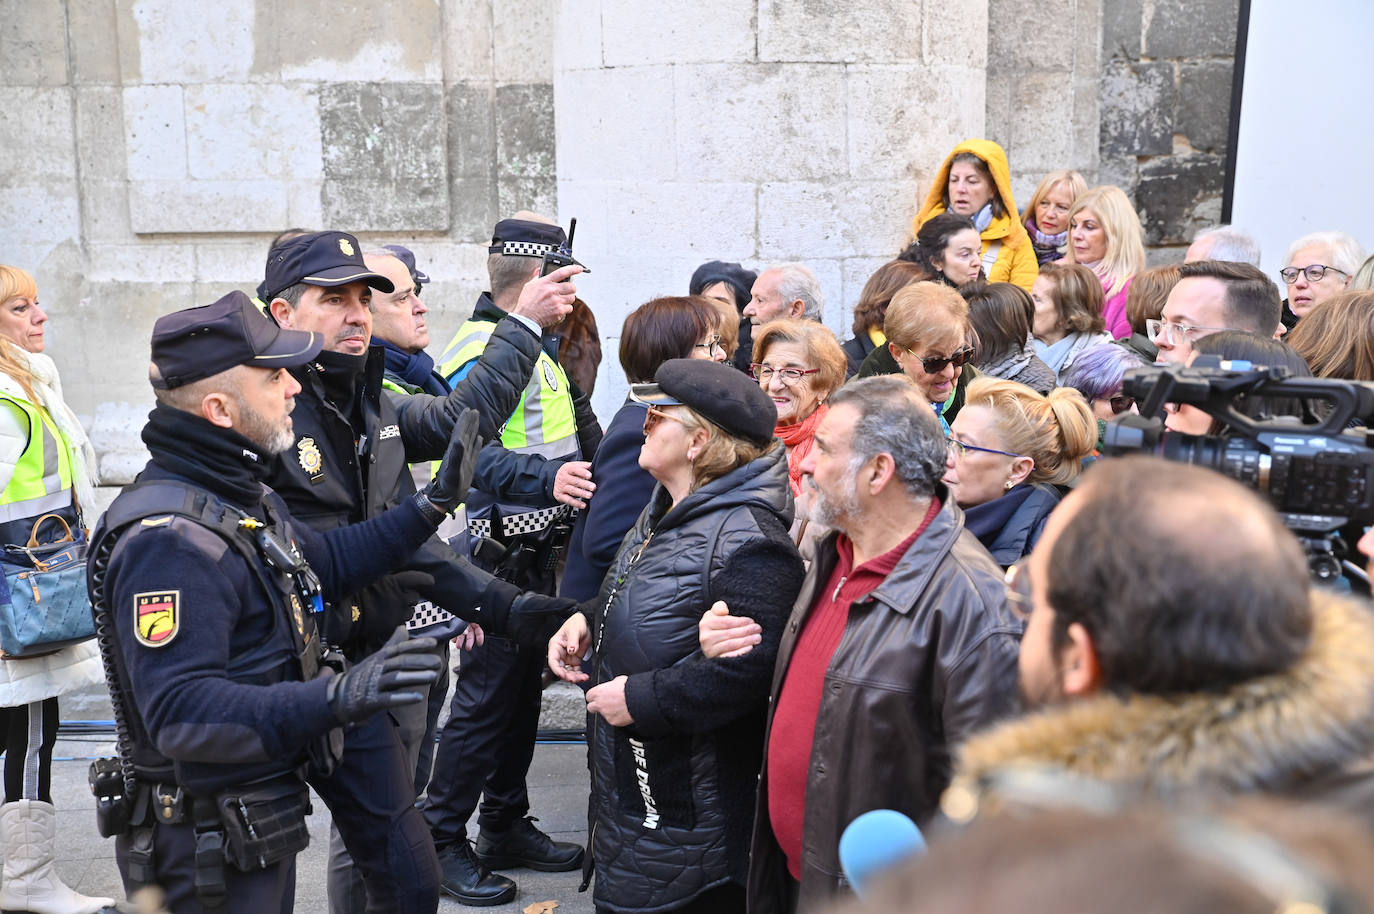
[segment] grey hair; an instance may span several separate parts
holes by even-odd
[[[777,287],[781,300],[787,304],[800,299],[804,305],[803,317],[808,320],[821,321],[824,298],[819,280],[815,273],[806,265],[798,262],[789,262],[768,267],[770,271],[779,272]]]
[[[1321,245],[1327,248],[1332,262],[1328,265],[1344,272],[1349,276],[1353,276],[1366,257],[1365,251],[1354,237],[1342,231],[1321,231],[1307,234],[1294,241],[1290,246],[1284,260],[1285,267],[1291,263],[1294,255],[1302,248],[1314,245]]]
[[[850,449],[861,463],[884,453],[891,455],[897,476],[912,498],[928,498],[933,496],[946,468],[947,443],[933,409],[910,380],[900,374],[873,377],[852,381],[833,395],[829,401],[831,409],[847,403],[860,413],[850,441]]]
[[[1222,224],[1200,230],[1193,238],[1194,243],[1207,238],[1210,242],[1206,259],[1249,263],[1259,267],[1261,256],[1260,243],[1249,233],[1228,224]]]
[[[274,294],[271,300],[282,299],[294,310],[299,304],[310,285],[303,282],[294,284]],[[270,301],[266,303],[270,305]]]

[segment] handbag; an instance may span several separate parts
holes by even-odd
[[[4,572],[4,592],[0,594],[0,657],[21,658],[53,652],[63,647],[93,638],[95,630],[87,589],[86,562],[88,543],[84,529],[75,534],[66,520],[57,514],[45,514],[37,519],[26,546],[6,545],[0,559]],[[64,535],[54,542],[38,544],[39,527],[49,519],[60,524]]]

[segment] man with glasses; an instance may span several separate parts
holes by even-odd
[[[920,392],[903,377],[885,376],[854,381],[835,394],[802,469],[813,495],[812,520],[835,531],[820,542],[781,641],[774,677],[749,876],[750,910],[812,909],[842,890],[837,844],[846,826],[860,813],[879,808],[897,809],[922,824],[932,815],[950,776],[953,752],[970,734],[1014,709],[1019,623],[1006,607],[1001,570],[963,524],[963,515],[942,482],[948,446],[934,414]],[[717,605],[701,622],[702,649],[712,658],[745,651],[759,640],[758,627],[724,609],[748,615],[748,608]]]
[[[1284,315],[1284,324],[1290,329],[1316,305],[1345,290],[1365,257],[1364,251],[1355,238],[1342,231],[1326,231],[1305,235],[1292,243],[1285,259],[1285,266],[1279,273],[1287,288],[1288,295]]]
[[[1241,330],[1277,338],[1285,331],[1280,321],[1281,304],[1275,284],[1257,267],[1247,264],[1225,261],[1199,261],[1180,265],[1180,278],[1168,295],[1160,320],[1147,320],[1147,332],[1159,350],[1157,361],[1188,364],[1192,351],[1192,343],[1203,336],[1227,329]]]
[[[1359,602],[1310,585],[1305,552],[1272,509],[1255,493],[1211,470],[1142,456],[1098,461],[1052,516],[1032,554],[1008,572],[1009,604],[1028,619],[1019,661],[1022,698],[1039,712],[980,734],[965,744],[950,801],[964,807],[1004,769],[1048,766],[1144,791],[1166,801],[1237,792],[1271,792],[1331,803],[1370,822],[1374,817],[1374,788],[1366,759],[1374,756],[1374,616]]]

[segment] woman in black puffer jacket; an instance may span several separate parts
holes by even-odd
[[[626,537],[597,598],[585,603],[550,642],[549,661],[552,672],[571,682],[588,683],[588,745],[592,775],[588,871],[596,870],[595,901],[597,912],[743,912],[748,853],[766,707],[778,642],[804,574],[801,560],[787,533],[793,513],[785,450],[772,436],[777,413],[766,393],[744,375],[712,362],[673,359],[660,368],[652,385],[635,385],[631,394],[649,405],[640,463],[659,483],[646,509]],[[748,614],[762,626],[761,642],[743,656],[708,662],[698,651],[697,621],[717,600]]]

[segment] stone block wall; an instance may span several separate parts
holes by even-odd
[[[1143,223],[1152,261],[1178,261],[1195,231],[1219,222],[1228,138],[1230,101],[1239,0],[1106,0],[1103,4],[1102,73],[1100,107],[1100,182],[1120,184],[1135,201]]]

